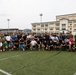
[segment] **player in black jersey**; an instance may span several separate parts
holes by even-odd
[[[56,50],[59,50],[61,47],[59,41],[57,41],[56,44]]]
[[[61,50],[65,51],[66,49],[66,44],[64,40],[62,40],[61,45]]]
[[[43,50],[47,49],[47,41],[44,39],[43,43],[42,41],[42,46]]]
[[[38,37],[36,41],[37,43],[37,47],[39,50],[40,52],[40,45],[41,43],[39,38]]]
[[[16,37],[16,40],[14,42],[14,47],[15,49],[19,49],[19,41]]]
[[[48,50],[52,50],[53,48],[53,42],[51,38],[50,40],[47,44],[47,46]]]
[[[26,43],[26,47],[25,45],[26,49],[30,49],[30,41],[31,43],[30,38],[27,38]]]

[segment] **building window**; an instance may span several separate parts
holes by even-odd
[[[72,30],[72,28],[69,29]]]
[[[41,29],[36,29],[39,31]]]
[[[35,27],[37,26],[32,26]]]
[[[59,30],[59,28],[56,28],[56,30]]]
[[[54,30],[52,28],[49,30]]]
[[[48,24],[45,24],[45,27],[48,27]]]
[[[66,30],[66,28],[62,28],[62,30]]]
[[[36,31],[36,29],[33,29],[33,31]]]
[[[62,24],[62,26],[66,26],[66,24]]]
[[[55,23],[50,23],[48,24],[53,25]]]
[[[41,27],[44,27],[44,25],[41,25]]]
[[[47,30],[46,28],[45,30]]]
[[[59,26],[59,23],[57,23],[56,26]]]
[[[33,25],[33,27],[36,27],[36,25]]]
[[[76,26],[76,24],[73,25]]]
[[[70,26],[72,25],[71,23]]]

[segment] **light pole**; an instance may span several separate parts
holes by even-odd
[[[42,18],[43,14],[41,12],[40,17],[40,22],[42,22]]]
[[[42,18],[43,14],[41,12],[40,17],[40,21],[42,24]],[[41,33],[42,35],[42,28],[40,28]]]
[[[9,23],[10,19],[7,19],[8,23],[8,33],[9,31]]]

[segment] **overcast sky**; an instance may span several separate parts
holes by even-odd
[[[16,28],[23,29],[30,28],[31,30],[31,23],[38,22],[40,22],[40,18],[39,14],[42,13],[43,13],[43,16],[42,21],[44,22],[55,21],[56,19],[56,15],[60,15],[67,14],[76,13],[76,0],[0,0],[0,28],[8,28],[8,24],[7,20],[8,18],[10,19],[9,24],[9,28]]]

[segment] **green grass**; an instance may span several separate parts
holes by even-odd
[[[8,51],[6,52],[2,52],[0,53],[0,69],[1,69],[7,72],[12,72],[12,75],[74,75],[74,74],[76,71],[76,52],[70,52],[62,51],[61,53],[57,54],[59,51]],[[0,75],[6,75],[4,74],[0,72]],[[7,59],[1,60],[2,59],[4,58],[9,58]],[[16,56],[16,57],[12,57],[14,56]],[[20,55],[18,56],[15,55]],[[30,52],[32,53],[29,53]],[[19,69],[20,68],[22,69]]]

